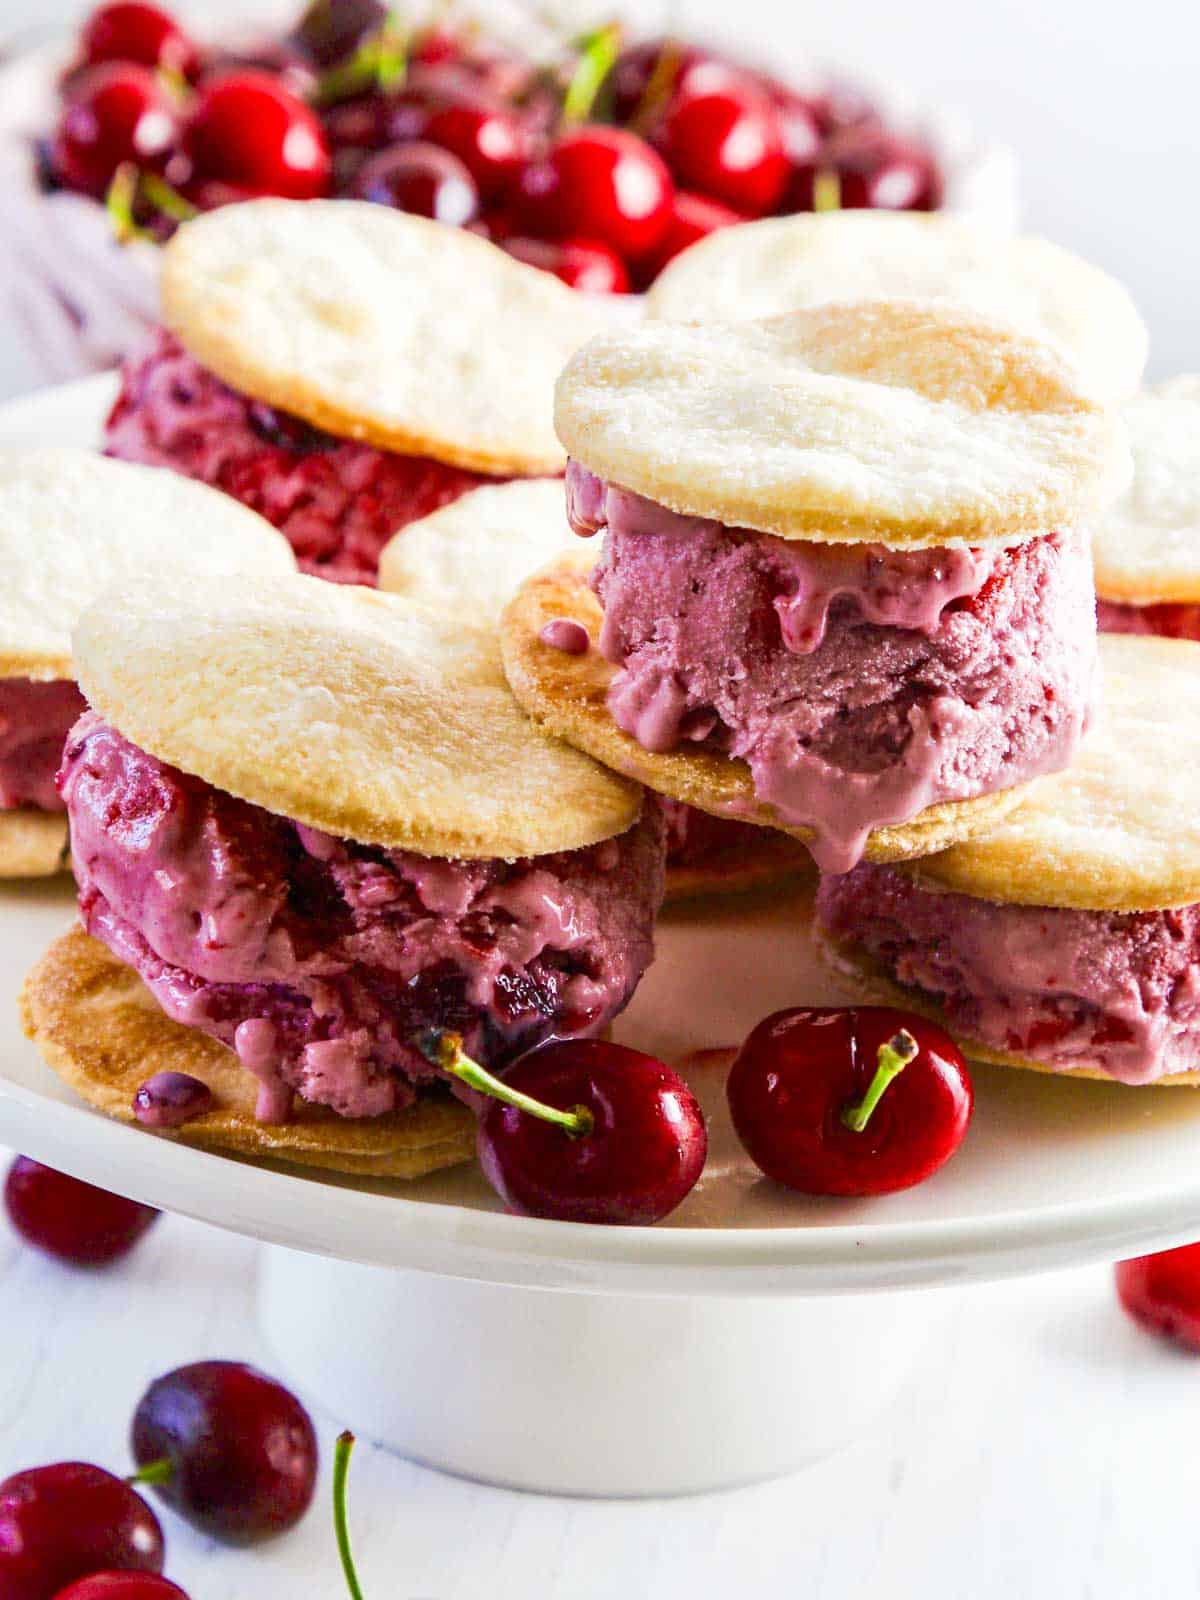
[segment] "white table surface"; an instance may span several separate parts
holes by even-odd
[[[1108,1270],[1090,1269],[970,1291],[955,1299],[940,1339],[890,1412],[859,1443],[795,1476],[750,1489],[669,1502],[595,1502],[540,1498],[455,1481],[361,1444],[351,1469],[352,1519],[367,1600],[692,1600],[697,1597],[796,1593],[817,1600],[873,1594],[883,1600],[1109,1599],[1194,1594],[1200,1581],[1200,1547],[1195,1534],[1195,1361],[1139,1334],[1115,1305]],[[179,1363],[216,1355],[270,1364],[253,1319],[256,1246],[199,1225],[168,1217],[127,1263],[99,1275],[69,1271],[34,1254],[0,1221],[0,1469],[75,1456],[125,1470],[128,1417],[150,1378]],[[257,1553],[221,1551],[165,1513],[171,1573],[198,1600],[335,1600],[341,1591],[327,1508],[329,1458],[338,1420],[317,1412],[325,1469],[318,1503],[298,1531]]]

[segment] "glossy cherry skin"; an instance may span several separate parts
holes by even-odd
[[[73,1265],[91,1267],[108,1265],[127,1255],[159,1218],[157,1210],[98,1188],[19,1155],[10,1166],[4,1189],[5,1206],[13,1226],[26,1242],[48,1255]]]
[[[432,109],[421,130],[420,137],[453,153],[469,170],[483,198],[489,201],[501,198],[513,188],[528,153],[525,131],[518,118],[506,110],[459,104]]]
[[[628,293],[631,287],[629,275],[623,262],[610,248],[597,242],[578,240],[546,241],[511,235],[503,240],[503,248],[517,259],[552,273],[571,287],[585,292],[615,294]]]
[[[542,238],[585,238],[604,243],[627,262],[650,253],[662,237],[670,221],[673,183],[663,159],[639,137],[621,129],[595,126],[570,130],[559,138],[544,159],[527,164],[520,176],[516,208],[523,230]]]
[[[322,126],[314,113],[266,72],[246,71],[228,75],[204,86],[184,132],[183,147],[198,181],[216,179],[243,189],[293,199],[314,199],[328,193],[331,185],[331,157]]]
[[[117,0],[113,4],[102,5],[91,14],[82,31],[80,43],[82,60],[89,65],[115,61],[136,63],[177,73],[193,81],[201,67],[200,51],[190,37],[167,12],[142,0]]]
[[[463,226],[475,220],[479,213],[479,194],[469,171],[457,157],[435,145],[417,141],[381,152],[367,159],[358,170],[349,188],[349,195],[456,226]]]
[[[124,1570],[155,1574],[162,1573],[165,1547],[160,1523],[140,1496],[122,1480],[94,1465],[66,1462],[18,1472],[0,1484],[0,1600],[53,1600],[68,1583],[99,1570]]]
[[[1200,1352],[1200,1243],[1118,1262],[1114,1268],[1117,1293],[1123,1307],[1143,1328],[1188,1349]]]
[[[577,1137],[526,1112],[492,1101],[479,1126],[478,1153],[483,1171],[510,1209],[519,1214],[584,1223],[645,1225],[659,1221],[679,1205],[699,1178],[707,1155],[707,1136],[701,1109],[685,1082],[663,1063],[641,1052],[599,1040],[554,1041],[524,1056],[504,1074],[505,1084],[560,1110],[585,1107],[594,1120],[593,1131]]]
[[[747,220],[744,216],[718,201],[683,190],[677,190],[674,196],[668,229],[655,250],[636,264],[639,287],[648,285],[669,262],[699,240],[718,230]]]
[[[882,1006],[782,1010],[767,1018],[752,1031],[735,1060],[726,1087],[734,1128],[753,1161],[769,1178],[804,1193],[849,1196],[879,1195],[910,1187],[932,1176],[960,1146],[971,1118],[974,1095],[965,1062],[953,1040],[939,1028],[914,1015]],[[912,1034],[920,1052],[888,1086],[862,1133],[844,1125],[842,1111],[859,1104],[876,1074],[879,1048],[903,1029]]]
[[[152,68],[129,64],[106,64],[91,69],[74,81],[68,93],[52,143],[51,164],[58,179],[68,188],[102,199],[119,165],[126,162],[161,170],[178,144],[179,126],[175,108]]]
[[[176,1584],[161,1576],[148,1573],[105,1571],[90,1574],[73,1582],[55,1596],[55,1600],[188,1600],[186,1592]]]
[[[706,64],[690,69],[653,138],[679,184],[716,199],[747,214],[760,216],[774,209],[783,197],[790,171],[781,118],[768,96],[749,79],[735,75],[723,66]]]
[[[792,210],[812,210],[818,173],[835,172],[839,181],[839,205],[843,209],[933,210],[940,204],[941,185],[936,166],[928,153],[919,147],[896,138],[869,124],[835,136],[811,162],[796,163],[785,206]]]
[[[297,1399],[279,1383],[249,1366],[229,1361],[205,1361],[180,1368],[153,1382],[136,1409],[131,1432],[132,1451],[139,1468],[163,1460],[171,1462],[171,1475],[153,1491],[195,1527],[223,1542],[245,1545],[289,1531],[301,1518],[311,1504],[318,1470],[318,1445],[311,1418]]]

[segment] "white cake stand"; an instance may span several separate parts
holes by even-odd
[[[205,1154],[103,1119],[77,1102],[20,1035],[12,1003],[26,968],[73,914],[69,884],[0,887],[0,1139],[81,1178],[266,1242],[262,1321],[288,1375],[356,1429],[430,1465],[512,1486],[578,1494],[665,1494],[729,1485],[786,1471],[842,1442],[886,1400],[956,1285],[1162,1248],[1200,1233],[1200,1099],[1186,1091],[1133,1090],[978,1068],[976,1118],[961,1153],[936,1179],[909,1193],[871,1202],[822,1202],[785,1193],[760,1178],[741,1154],[724,1115],[721,1064],[696,1053],[736,1043],[763,1014],[785,1005],[841,998],[813,962],[803,892],[678,909],[665,916],[655,962],[617,1036],[684,1064],[711,1115],[712,1155],[703,1181],[670,1223],[647,1230],[562,1225],[507,1216],[471,1167],[409,1185],[319,1177]],[[92,442],[112,384],[100,378],[0,409],[0,442]]]

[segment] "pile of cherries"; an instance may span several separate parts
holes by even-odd
[[[192,213],[256,195],[357,197],[473,230],[578,288],[607,293],[644,288],[675,254],[718,228],[753,218],[823,207],[933,210],[941,203],[941,176],[929,150],[890,131],[866,99],[841,87],[807,95],[725,56],[671,39],[625,44],[615,24],[565,46],[558,64],[535,64],[469,33],[436,26],[409,36],[379,0],[314,0],[290,35],[242,58],[202,49],[168,13],[142,0],[119,0],[95,10],[81,33],[76,63],[63,78],[60,122],[43,155],[46,182],[108,201],[123,227],[161,238]]]

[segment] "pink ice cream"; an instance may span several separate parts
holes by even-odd
[[[84,927],[141,975],[167,1015],[221,1039],[261,1081],[259,1115],[265,1120],[285,1120],[294,1093],[346,1116],[377,1116],[403,1107],[439,1077],[414,1043],[430,1028],[455,1028],[477,1059],[495,1070],[547,1037],[596,1035],[625,1007],[652,956],[654,920],[663,892],[664,824],[657,806],[621,837],[584,850],[518,861],[450,861],[372,847],[319,833],[250,805],[157,761],[89,712],[72,732],[61,771]]]
[[[1142,1084],[1175,1073],[1200,1070],[1200,905],[1145,913],[1102,912],[996,904],[960,894],[927,890],[896,869],[862,864],[845,877],[823,877],[817,899],[818,922],[834,939],[867,954],[899,982],[938,1002],[952,1029],[986,1046],[1029,1057],[1054,1069],[1092,1068],[1128,1084]]]
[[[75,683],[70,680],[35,681],[22,678],[0,678],[0,811],[27,807],[60,813],[64,808],[55,781],[69,731],[87,706]]]
[[[107,423],[107,454],[121,459],[175,470],[220,489],[260,513],[288,538],[304,571],[336,581],[375,584],[381,550],[395,532],[483,483],[499,481],[428,458],[395,454],[325,433],[297,418],[237,393],[195,361],[169,333],[158,331],[147,348],[126,363],[121,390]]]
[[[1097,605],[1098,626],[1101,632],[1147,635],[1158,635],[1175,638],[1200,640],[1200,604],[1166,603],[1138,606],[1098,598]]]
[[[881,546],[815,544],[782,539],[673,513],[625,490],[605,485],[574,463],[568,469],[568,510],[577,533],[607,532],[593,583],[606,611],[599,647],[621,670],[610,691],[609,707],[616,722],[650,751],[669,751],[694,741],[747,761],[758,797],[774,807],[781,822],[814,830],[813,855],[826,871],[846,871],[856,863],[871,829],[905,822],[931,805],[989,794],[1067,766],[1081,736],[1098,681],[1094,597],[1086,542],[1077,534],[1051,534],[1010,549],[894,551]]]

